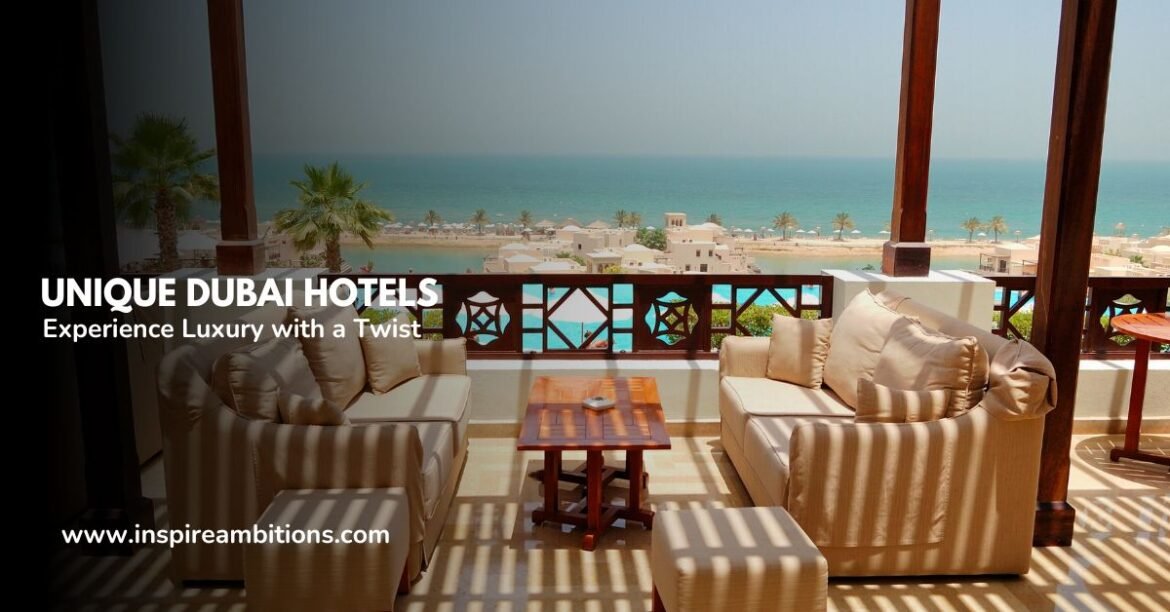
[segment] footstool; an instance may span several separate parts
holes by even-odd
[[[258,530],[272,535],[274,526],[284,529],[284,541],[251,542],[245,548],[245,588],[248,609],[267,610],[296,609],[342,610],[393,610],[396,595],[410,586],[404,571],[410,543],[408,501],[405,491],[399,488],[362,489],[285,490],[278,493],[256,523]],[[358,536],[371,540],[364,543],[340,543],[343,530],[352,530],[350,540]],[[383,530],[390,535],[388,539],[369,530]],[[326,534],[332,537],[333,543],[327,541]]]
[[[651,557],[655,610],[673,612],[720,610],[743,612],[795,610],[824,610],[826,605],[828,565],[825,559],[799,526],[782,507],[752,507],[748,508],[716,508],[658,512],[652,534]]]

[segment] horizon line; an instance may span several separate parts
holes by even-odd
[[[413,153],[399,152],[362,152],[254,151],[253,156],[305,157],[374,158],[378,157],[432,159],[452,158],[515,159],[549,158],[572,159],[597,159],[601,158],[628,159],[713,159],[736,160],[852,160],[895,161],[895,156],[855,155],[831,155],[767,154],[701,154],[679,153],[587,153],[583,152],[543,153],[500,152],[496,153],[454,152]],[[936,156],[931,161],[994,161],[1017,162],[1048,162],[1046,157]],[[1170,164],[1170,159],[1146,158],[1118,158],[1114,159],[1102,159],[1102,164],[1126,163]]]

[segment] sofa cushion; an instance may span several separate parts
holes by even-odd
[[[281,393],[293,393],[309,398],[320,397],[322,391],[316,382],[300,343],[294,339],[273,339],[241,347],[221,355],[214,363],[212,379],[214,389],[224,402],[242,416],[250,419],[273,422],[280,422],[279,398]]]
[[[346,413],[352,423],[399,421],[444,421],[458,424],[455,443],[460,446],[463,442],[463,426],[466,420],[466,411],[470,388],[470,377],[463,375],[424,375],[407,381],[384,394],[364,392],[347,408]]]
[[[350,423],[343,410],[331,402],[322,397],[308,397],[292,393],[280,393],[278,405],[282,422],[297,425],[309,425],[332,426],[346,425]]]
[[[849,407],[857,407],[857,381],[862,378],[870,378],[877,366],[879,355],[895,323],[905,318],[867,290],[857,295],[835,319],[830,337],[829,349],[824,368],[824,381]]]
[[[452,469],[454,465],[455,449],[454,425],[446,422],[415,422],[410,423],[418,432],[423,450],[422,477],[425,517],[430,520],[438,503],[445,484],[452,475]]]
[[[834,416],[852,419],[854,413],[829,388],[814,389],[765,378],[725,376],[720,381],[720,410],[722,419],[736,440],[742,444],[747,421],[753,415],[776,416]]]
[[[767,377],[812,388],[820,387],[823,380],[824,362],[828,352],[829,339],[833,324],[832,319],[811,320],[774,314],[772,318],[772,328],[767,365]]]
[[[347,407],[366,385],[366,370],[359,335],[359,326],[353,321],[358,315],[352,307],[341,307],[331,306],[312,308],[294,306],[289,309],[288,322],[311,320],[324,326],[324,337],[307,336],[300,339],[303,349],[324,397],[342,407]],[[343,337],[336,337],[334,329],[343,330]]]
[[[810,422],[842,423],[848,421],[843,417],[786,416],[784,417],[752,417],[747,423],[743,441],[743,450],[745,458],[770,499],[765,500],[753,499],[756,505],[786,506],[789,475],[789,453],[791,433],[797,425]]]
[[[951,392],[946,416],[958,416],[978,404],[982,398],[988,375],[988,357],[974,337],[957,338],[929,330],[915,320],[903,319],[896,322],[885,345],[882,349],[871,379],[876,383],[898,389],[928,390],[945,389]]]
[[[1050,361],[1031,344],[1017,339],[1002,346],[996,353],[989,366],[989,386],[985,406],[999,418],[1010,420],[1033,418],[1044,415],[1055,407],[1057,396],[1055,372]]]
[[[404,382],[421,375],[419,357],[415,345],[415,340],[412,335],[378,337],[372,334],[366,334],[360,338],[360,342],[369,386],[374,393],[385,393]],[[409,324],[409,318],[401,314],[385,323],[389,325]]]
[[[950,394],[947,389],[919,390],[894,389],[867,379],[863,379],[858,382],[858,404],[856,412],[855,423],[900,423],[930,421],[937,420],[946,416]]]

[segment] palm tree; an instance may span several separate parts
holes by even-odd
[[[962,223],[961,227],[969,232],[968,243],[973,242],[973,237],[975,232],[980,230],[983,226],[982,222],[976,217],[971,217]]]
[[[470,220],[472,224],[476,225],[478,234],[482,235],[484,227],[489,221],[489,216],[484,208],[478,208],[473,214]]]
[[[356,182],[353,176],[334,162],[328,166],[318,167],[307,164],[303,167],[304,179],[289,181],[298,191],[299,207],[279,211],[274,218],[276,229],[290,234],[296,247],[302,251],[314,249],[323,242],[325,246],[325,263],[331,272],[341,272],[340,238],[344,232],[360,237],[367,246],[372,247],[371,235],[380,229],[381,223],[394,220],[391,213],[360,197],[360,192],[366,184]]]
[[[711,223],[722,226],[722,220],[720,216],[716,213],[710,213],[707,218],[706,222]]]
[[[843,232],[855,228],[854,223],[848,212],[840,212],[835,217],[832,223],[833,228],[837,231],[837,236],[836,240],[840,241],[843,240]]]
[[[627,224],[632,227],[636,228],[641,226],[642,222],[642,217],[640,213],[634,212],[630,212],[627,216]]]
[[[629,218],[630,214],[623,209],[619,209],[619,210],[615,212],[614,219],[619,229],[624,227],[629,222]]]
[[[999,242],[998,237],[1000,233],[1005,233],[1009,229],[1003,217],[996,215],[998,216],[993,216],[987,224],[986,227],[993,232],[994,240],[995,244]]]
[[[787,232],[789,228],[798,224],[798,222],[794,215],[786,211],[784,211],[775,217],[773,221],[773,227],[782,231],[782,239],[787,241]]]
[[[177,243],[179,222],[189,217],[191,203],[198,199],[218,200],[218,181],[215,175],[200,172],[200,166],[215,155],[214,149],[200,150],[197,142],[188,130],[185,120],[161,115],[143,114],[137,117],[128,137],[110,136],[115,149],[113,153],[115,203],[119,213],[134,227],[144,227],[153,218],[158,238],[160,267],[163,272],[179,268]]]
[[[428,225],[433,226],[438,225],[442,223],[441,215],[434,210],[428,210],[424,217],[424,222]]]
[[[531,212],[527,210],[522,210],[519,214],[517,221],[519,225],[526,228],[531,226],[533,222],[533,218]]]

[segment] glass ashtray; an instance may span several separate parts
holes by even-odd
[[[593,410],[606,410],[614,407],[615,403],[614,399],[602,396],[590,396],[592,397],[585,398],[582,403],[584,407]]]

